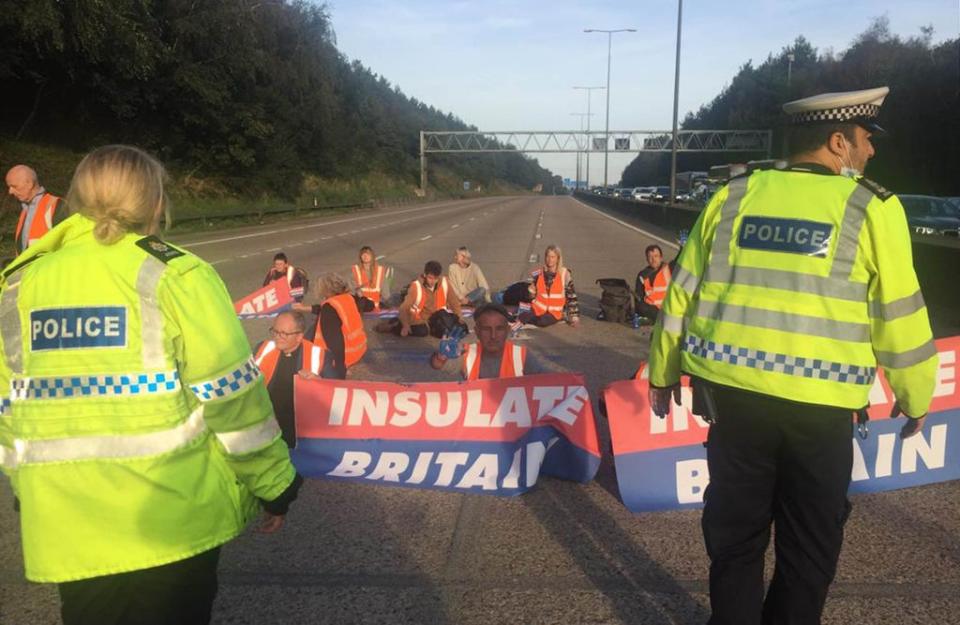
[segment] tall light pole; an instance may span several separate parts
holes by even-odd
[[[581,174],[581,152],[579,149],[577,152],[576,179],[575,184],[575,189],[579,191],[579,185]],[[584,129],[584,118],[586,117],[589,121],[590,113],[577,112],[573,112],[569,115],[580,117],[580,130],[582,135]]]
[[[585,90],[587,97],[587,138],[588,142],[592,141],[590,134],[590,117],[592,117],[591,108],[591,95],[593,90],[599,90],[606,89],[606,87],[598,86],[590,87],[578,86],[574,86],[573,89],[578,90]],[[586,151],[586,180],[585,180],[588,192],[590,189],[589,181],[590,175],[590,152],[593,146],[588,144]]]
[[[678,131],[678,102],[680,67],[681,35],[682,9],[682,0],[678,0],[678,15],[675,72],[675,86],[674,91],[673,114],[672,139],[670,193],[669,203],[676,202],[676,166]]]
[[[604,189],[608,184],[608,168],[609,146],[609,126],[610,92],[611,59],[612,47],[612,34],[622,32],[636,32],[636,29],[615,29],[611,30],[601,29],[584,29],[585,33],[599,32],[608,34],[608,53],[607,74],[606,97],[606,117],[605,138],[604,161]]]

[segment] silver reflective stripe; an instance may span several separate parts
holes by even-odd
[[[683,317],[678,317],[661,312],[663,330],[676,334],[681,334],[683,331]]]
[[[166,264],[153,256],[148,255],[141,266],[137,278],[137,289],[140,300],[142,351],[143,365],[145,369],[159,369],[167,366],[164,347],[163,318],[159,305],[158,288],[159,282],[166,268]]]
[[[870,302],[870,316],[874,318],[881,319],[885,321],[889,321],[910,315],[924,308],[925,304],[921,291],[919,289],[910,295],[885,304],[875,300]]]
[[[789,271],[738,266],[730,269],[724,280],[716,281],[744,285],[757,286],[794,292],[811,294],[854,302],[864,302],[867,298],[868,287],[867,283],[851,282]]]
[[[748,177],[743,177],[732,180],[728,186],[728,196],[721,208],[720,220],[717,227],[711,249],[710,261],[707,274],[711,274],[715,271],[725,276],[730,270],[729,257],[732,250],[731,243],[734,223],[740,211],[740,206],[747,189]],[[711,281],[724,282],[728,281],[714,279],[708,276],[707,279]]]
[[[700,278],[678,265],[672,277],[672,282],[682,288],[688,295],[693,296],[700,283]]]
[[[476,343],[467,344],[465,356],[465,376],[469,376],[475,366],[478,355],[478,349]]]
[[[513,364],[513,370],[516,375],[522,376],[524,372],[523,349],[520,345],[512,345],[511,353]]]
[[[10,371],[15,374],[22,374],[22,329],[20,316],[17,304],[18,289],[20,285],[19,281],[6,285],[0,297],[0,331],[4,344],[4,353]]]
[[[14,449],[0,445],[0,466],[9,471],[16,469],[15,453]]]
[[[206,428],[203,418],[202,406],[190,414],[185,422],[171,429],[141,434],[94,436],[88,436],[43,440],[14,440],[16,457],[14,461],[16,465],[23,465],[58,462],[146,457],[171,452],[187,444],[204,435]]]
[[[320,375],[323,355],[323,350],[317,345],[312,345],[310,348],[311,351],[310,356],[310,371],[316,375]]]
[[[259,450],[274,441],[281,433],[278,424],[272,417],[260,423],[245,429],[231,432],[217,432],[216,437],[223,445],[227,452],[232,455],[240,455]]]
[[[276,349],[276,344],[273,340],[268,340],[262,348],[260,354],[256,356],[255,360],[255,364],[259,367],[262,363],[266,356]]]
[[[733,323],[745,326],[771,329],[785,332],[823,337],[836,340],[866,343],[870,342],[870,324],[839,321],[818,317],[712,301],[700,300],[697,312],[698,316],[728,323]]]
[[[849,280],[856,258],[859,247],[859,238],[866,215],[867,206],[875,195],[864,186],[857,184],[855,189],[847,200],[829,277],[836,279]]]
[[[934,356],[938,353],[933,341],[932,340],[914,349],[903,352],[895,352],[875,351],[875,353],[878,363],[885,368],[906,368],[923,362]]]

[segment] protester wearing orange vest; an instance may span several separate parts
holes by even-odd
[[[391,332],[404,336],[426,337],[432,333],[439,338],[445,334],[445,329],[458,325],[465,327],[461,319],[461,306],[459,300],[454,294],[447,280],[442,275],[442,267],[438,261],[428,261],[421,276],[411,283],[404,299],[400,305],[397,319],[381,322],[377,327],[378,332]]]
[[[478,342],[466,345],[463,349],[448,350],[442,348],[431,356],[431,366],[435,369],[449,368],[448,363],[456,362],[454,354],[462,352],[460,367],[462,379],[468,381],[480,379],[518,377],[527,374],[545,373],[549,371],[532,355],[528,354],[527,348],[507,340],[510,330],[510,315],[503,306],[495,303],[480,305],[474,314],[475,330]]]
[[[290,293],[295,302],[302,302],[308,287],[309,282],[305,271],[290,264],[287,256],[282,251],[274,256],[272,267],[268,271],[263,282],[262,286],[266,286],[272,282],[284,278],[286,279],[290,289]]]
[[[325,360],[322,377],[330,379],[346,379],[347,368],[360,361],[367,349],[367,339],[357,299],[350,291],[348,284],[338,274],[330,272],[320,277],[316,286],[317,298],[321,303],[313,306],[312,311],[316,316],[315,322],[307,333],[307,338],[325,350]]]
[[[360,249],[359,256],[359,263],[352,266],[352,285],[354,294],[372,301],[375,310],[380,310],[381,302],[385,302],[390,298],[389,283],[390,270],[387,266],[377,263],[374,250],[369,246],[365,246]]]
[[[541,327],[546,327],[564,319],[572,326],[579,325],[579,312],[577,296],[573,283],[571,271],[563,265],[561,249],[556,245],[548,245],[544,254],[544,265],[534,270],[528,280],[528,290],[531,301],[531,310],[519,313],[519,321],[524,324],[531,324]]]
[[[37,174],[33,169],[25,165],[16,165],[10,169],[6,175],[5,181],[8,187],[8,193],[16,198],[21,203],[21,212],[15,232],[16,249],[18,254],[38,240],[66,217],[66,210],[57,210],[60,204],[60,198],[47,192],[39,183]]]
[[[271,339],[261,343],[254,351],[254,362],[263,374],[270,398],[282,436],[288,447],[294,448],[296,440],[294,409],[294,379],[296,375],[309,379],[320,378],[324,359],[324,349],[303,338],[306,325],[305,319],[300,312],[281,312],[275,319],[270,330]]]
[[[637,312],[640,316],[655,322],[662,306],[677,259],[668,263],[663,263],[663,252],[659,245],[648,245],[644,252],[649,265],[639,272],[636,278],[635,290],[637,298],[636,307]]]

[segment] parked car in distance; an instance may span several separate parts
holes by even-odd
[[[632,196],[634,200],[651,201],[653,194],[655,190],[655,187],[637,187],[632,190]]]
[[[904,207],[909,225],[912,231],[919,234],[942,235],[956,237],[960,236],[960,212],[945,198],[922,195],[897,195]]]
[[[668,201],[668,198],[670,198],[670,186],[658,186],[653,188],[654,190],[651,199],[658,202]]]

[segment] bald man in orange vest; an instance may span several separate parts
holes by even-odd
[[[20,202],[21,212],[15,234],[16,249],[18,254],[38,240],[66,217],[65,210],[59,210],[60,198],[46,191],[39,183],[37,172],[28,166],[20,164],[13,166],[7,173],[5,180],[10,195]]]

